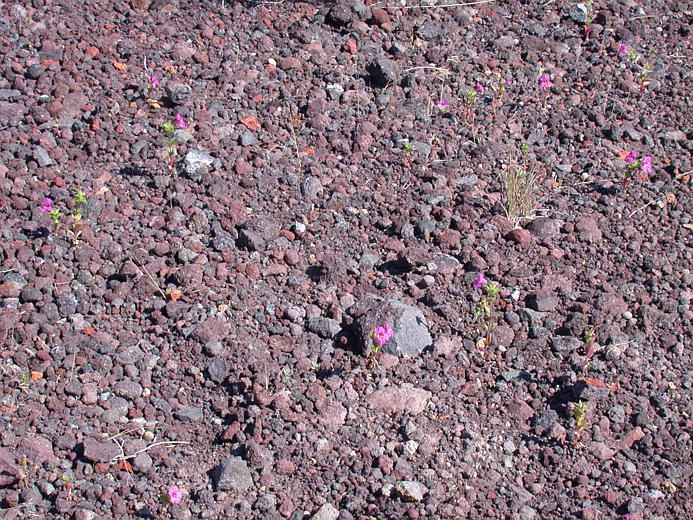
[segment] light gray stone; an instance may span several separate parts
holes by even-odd
[[[251,488],[254,484],[251,472],[245,460],[239,457],[231,457],[218,466],[213,473],[212,476],[218,490],[225,491],[233,491],[241,494]]]
[[[397,483],[394,487],[395,492],[405,501],[419,502],[422,501],[428,490],[424,485],[418,482],[405,480]]]
[[[339,511],[333,506],[329,503],[326,503],[313,515],[312,520],[336,520],[339,516]]]

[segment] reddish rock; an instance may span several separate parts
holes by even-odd
[[[277,59],[277,64],[280,69],[285,70],[302,69],[302,62],[298,58],[292,57],[281,57]]]
[[[531,235],[529,231],[523,228],[516,228],[511,231],[508,235],[511,240],[520,245],[528,245],[531,241]]]
[[[376,391],[369,395],[365,400],[373,407],[381,410],[391,412],[406,411],[414,415],[417,415],[424,411],[427,403],[431,396],[431,392],[406,384],[399,386],[393,386]]]
[[[372,21],[376,24],[382,26],[385,24],[390,24],[391,20],[389,14],[385,10],[378,8],[372,8],[371,12],[372,16]]]
[[[354,55],[358,53],[358,47],[356,42],[353,38],[349,38],[342,46],[342,49],[347,52]]]
[[[281,475],[291,475],[295,470],[295,465],[290,460],[282,459],[277,462],[276,467],[276,472]]]
[[[85,51],[85,54],[88,58],[92,59],[97,56],[100,52],[100,51],[97,47],[93,46],[89,46]]]
[[[230,331],[229,325],[223,320],[217,317],[211,317],[201,322],[191,335],[191,338],[204,344],[210,342],[219,341],[223,341]]]
[[[509,403],[507,409],[510,415],[523,421],[527,421],[532,418],[535,414],[535,412],[528,404],[523,401],[518,400],[514,400]]]

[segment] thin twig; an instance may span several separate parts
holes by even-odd
[[[73,378],[76,360],[76,356],[77,352],[76,350],[73,354],[73,359],[71,368],[70,373],[70,377],[69,382],[72,382]]]
[[[121,460],[126,460],[135,458],[136,456],[149,450],[155,447],[163,445],[167,447],[170,447],[174,445],[185,444],[192,444],[188,441],[160,441],[152,444],[135,452],[131,455],[125,456],[124,454],[115,457],[110,461],[114,463]]]
[[[397,8],[407,9],[424,8],[440,8],[459,7],[490,3],[497,1],[498,0],[477,0],[477,1],[462,3],[447,4],[437,5],[421,5],[423,4],[408,6],[397,6]]]
[[[128,250],[127,254],[130,259],[146,274],[155,287],[159,292],[165,300],[166,298],[166,294],[160,287],[156,281],[147,270],[146,267],[134,258],[134,257]]]
[[[631,213],[628,216],[629,219],[633,217],[636,214],[642,211],[648,207],[652,205],[657,203],[659,201],[653,200],[650,201],[639,208],[635,210]]]

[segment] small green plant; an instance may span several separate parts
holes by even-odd
[[[175,140],[174,136],[175,128],[172,122],[167,122],[162,125],[162,131],[167,138],[168,151],[169,163],[169,167],[172,167],[175,154]]]
[[[483,291],[483,296],[476,305],[475,315],[477,319],[481,321],[481,335],[477,342],[477,347],[482,348],[486,347],[490,344],[491,334],[498,324],[499,315],[494,308],[499,296],[500,290],[500,286],[495,282],[488,282],[483,273],[479,273],[476,279],[473,283],[474,287]]]
[[[595,349],[594,345],[596,337],[596,331],[592,328],[590,328],[585,331],[584,335],[585,345],[585,357],[583,361],[582,369],[583,373],[586,369],[592,356],[594,355]]]
[[[385,324],[380,326],[375,327],[371,335],[372,346],[370,350],[367,354],[367,364],[371,369],[377,365],[376,356],[380,353],[381,349],[394,335],[394,331],[389,323],[385,322]]]
[[[173,169],[174,156],[176,155],[175,140],[175,135],[176,128],[185,129],[187,125],[181,114],[177,113],[174,122],[167,122],[162,124],[162,131],[167,139],[167,147],[169,162],[169,170]]]
[[[632,151],[626,155],[625,154],[624,160],[626,164],[626,170],[624,179],[622,185],[622,187],[626,188],[630,180],[639,168],[643,172],[642,179],[644,181],[648,180],[646,174],[652,173],[652,156],[644,156],[641,161],[637,156],[636,151]]]
[[[71,229],[66,231],[71,237],[74,248],[78,245],[80,235],[81,235],[83,224],[83,212],[87,205],[88,201],[86,192],[78,188],[73,197],[73,210],[71,216]],[[55,233],[59,230],[62,217],[62,212],[53,206],[53,199],[47,198],[42,201],[41,213],[47,213],[53,222]]]
[[[587,404],[581,400],[574,406],[573,412],[573,417],[575,421],[575,437],[576,443],[579,442],[581,436],[583,431],[589,424],[586,417],[588,410]]]
[[[282,371],[282,375],[286,378],[290,378],[293,373],[291,369],[289,368],[285,368]]]
[[[68,501],[72,501],[72,478],[69,476],[65,474],[61,474],[60,479],[65,488],[66,492],[66,500]]]
[[[638,74],[639,79],[641,84],[640,89],[641,94],[647,87],[650,83],[650,75],[654,67],[649,63],[645,63]]]
[[[584,31],[585,35],[585,39],[589,39],[591,29],[591,25],[595,18],[592,8],[592,1],[588,1],[584,3],[585,9],[584,11],[586,19],[585,22]]]
[[[311,361],[311,369],[312,371],[316,371],[320,370],[320,363],[313,361]]]
[[[621,43],[619,55],[626,57],[635,66],[639,69],[637,75],[640,81],[640,93],[642,94],[645,89],[650,83],[650,75],[654,67],[648,62],[641,65],[638,63],[642,57],[635,51],[631,50],[626,51],[626,45]]]
[[[535,172],[514,162],[512,162],[501,171],[501,178],[504,194],[504,208],[508,219],[514,226],[518,225],[522,218],[530,217],[536,205],[536,191],[537,177]],[[529,149],[529,145],[525,143],[522,146],[522,151],[525,156]]]
[[[405,151],[405,156],[408,160],[411,157],[413,149],[413,147],[412,143],[408,142],[405,142],[403,146]]]
[[[30,488],[27,480],[28,474],[28,461],[26,456],[23,456],[18,460],[22,470],[19,476],[19,480],[20,479],[24,488]]]
[[[477,97],[477,91],[469,89],[465,93],[465,97],[466,119],[472,119],[473,113],[473,107],[476,101]]]

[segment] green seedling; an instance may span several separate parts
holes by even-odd
[[[320,365],[318,362],[312,361],[311,364],[311,370],[313,371],[317,371],[320,369]]]
[[[585,357],[583,363],[582,369],[583,373],[587,367],[591,358],[594,354],[595,351],[594,344],[596,337],[596,333],[594,329],[590,328],[585,331],[584,335],[585,343]]]
[[[68,501],[72,501],[72,478],[65,474],[60,475],[60,479],[62,483],[65,487],[66,493],[66,500]]]
[[[581,400],[575,405],[573,412],[573,417],[575,421],[575,438],[577,444],[578,443],[583,431],[589,424],[586,417],[588,410],[587,404]]]
[[[481,336],[477,341],[477,347],[482,348],[486,347],[490,344],[491,334],[498,324],[499,315],[494,308],[500,292],[500,286],[495,282],[488,283],[480,272],[479,278],[474,282],[474,286],[478,288],[483,288],[484,295],[476,306],[475,315],[477,319],[481,321]]]
[[[60,210],[58,209],[53,209],[48,212],[50,217],[54,224],[54,231],[56,232],[58,231],[62,214]]]
[[[477,92],[473,90],[467,90],[465,94],[465,98],[466,116],[467,119],[471,119],[473,114],[473,107],[476,101],[477,96]]]
[[[77,190],[73,198],[73,205],[74,207],[72,215],[72,228],[70,232],[71,233],[74,248],[78,245],[80,235],[81,235],[83,224],[83,211],[87,204],[86,192],[82,190]]]
[[[413,149],[413,147],[412,143],[408,142],[407,142],[403,145],[405,152],[405,156],[408,160],[411,157]]]
[[[176,152],[175,149],[175,140],[174,135],[175,129],[174,124],[170,122],[167,122],[162,125],[162,131],[167,138],[168,151],[169,163],[169,168],[172,168],[173,164],[174,157]]]
[[[19,477],[24,487],[27,488],[29,487],[27,480],[28,470],[28,461],[26,456],[24,456],[19,459],[19,463],[22,469],[22,473]]]

